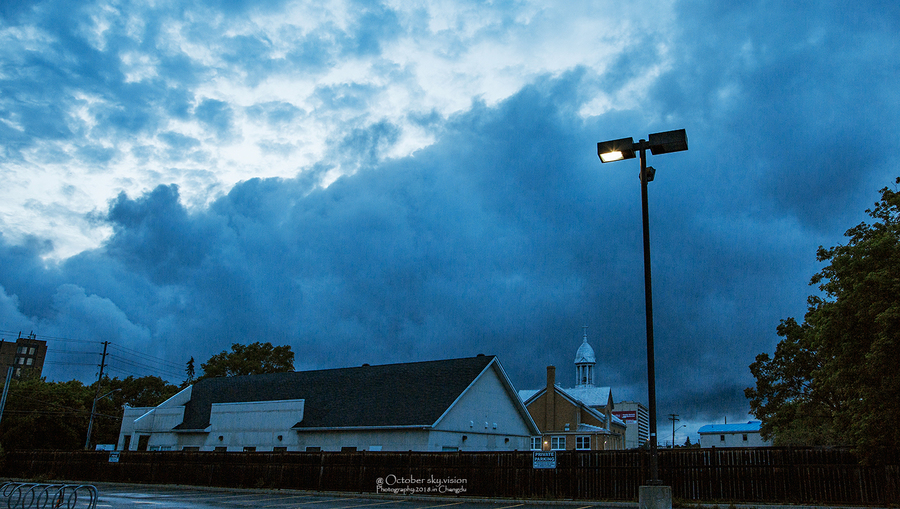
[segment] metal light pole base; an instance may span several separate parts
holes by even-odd
[[[654,485],[639,486],[639,509],[672,509],[672,491],[670,486]]]

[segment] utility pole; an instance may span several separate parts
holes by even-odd
[[[674,450],[675,446],[675,423],[681,419],[678,419],[678,414],[671,413],[673,414],[669,414],[669,418],[672,422],[672,447]]]
[[[103,349],[97,385],[95,397],[93,401],[85,445],[84,450],[90,450],[90,441],[93,423],[95,415],[97,403],[100,395],[100,383],[101,383],[105,366],[105,361],[107,354],[107,348],[109,344],[109,341],[103,341]]]

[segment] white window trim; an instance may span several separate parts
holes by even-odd
[[[576,450],[591,450],[591,439],[590,435],[586,435],[582,436],[580,435],[576,437],[575,441],[576,445]]]
[[[565,450],[566,442],[566,436],[551,436],[551,451],[561,450]]]

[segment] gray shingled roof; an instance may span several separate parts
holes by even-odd
[[[230,403],[301,399],[305,400],[303,418],[295,427],[308,428],[432,426],[461,394],[493,360],[494,356],[480,356],[468,358],[324,370],[204,379],[194,384],[189,402],[185,405],[184,420],[175,430],[200,430],[209,426],[211,405],[215,403]]]

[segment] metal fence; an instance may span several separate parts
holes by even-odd
[[[97,509],[98,493],[96,487],[88,485],[47,484],[19,482],[9,482],[0,486],[0,499],[6,500],[6,507],[10,509],[73,509],[78,508]]]
[[[107,452],[69,452],[15,451],[7,453],[3,475],[20,478],[57,478],[96,482],[100,481],[360,492],[436,493],[492,497],[610,500],[637,500],[638,488],[648,480],[649,454],[645,451],[558,451],[556,469],[534,469],[532,452],[460,452],[438,453],[408,452],[120,452],[112,463]],[[888,505],[900,501],[900,470],[897,453],[884,455],[885,461],[864,464],[852,451],[837,449],[801,448],[751,448],[743,449],[709,449],[659,450],[659,474],[664,483],[672,487],[673,497],[686,501]]]

